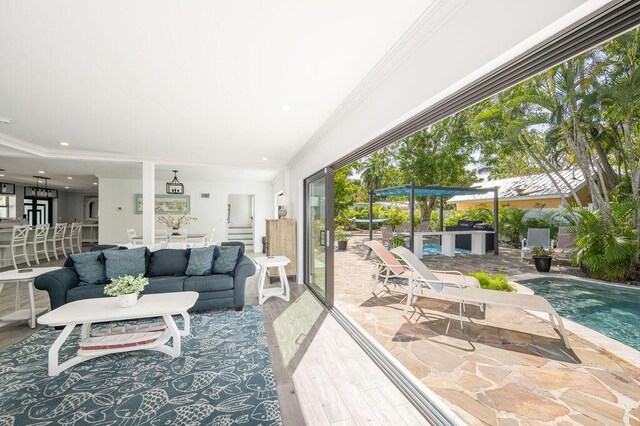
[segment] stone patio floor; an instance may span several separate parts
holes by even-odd
[[[406,285],[378,286],[377,295],[373,294],[372,261],[366,259],[367,247],[362,244],[367,238],[363,236],[351,236],[347,252],[335,252],[335,302],[366,330],[422,382],[448,402],[459,416],[469,424],[511,425],[524,424],[640,425],[640,369],[576,335],[569,335],[573,350],[567,350],[550,325],[521,310],[491,306],[483,313],[475,306],[467,306],[462,331],[457,319],[458,305],[429,298],[419,298],[416,311],[403,316]],[[518,250],[503,249],[499,256],[458,255],[454,258],[439,256],[426,256],[424,262],[435,269],[453,269],[465,272],[482,271],[511,275],[536,272],[528,262],[520,263]],[[566,272],[571,266],[554,266],[552,272]]]

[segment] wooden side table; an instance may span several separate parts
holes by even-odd
[[[56,270],[61,267],[43,267],[41,268],[31,268],[16,270],[11,270],[0,273],[0,293],[5,283],[12,282],[16,282],[17,286],[16,302],[15,311],[0,318],[0,327],[18,321],[28,321],[30,328],[36,328],[36,315],[47,309],[35,310],[34,289],[33,283],[36,277],[42,274]],[[29,297],[29,309],[20,309],[20,303],[19,294],[20,288],[25,285],[28,287]],[[18,272],[22,270],[26,272]]]
[[[269,297],[277,297],[286,301],[290,301],[290,289],[287,275],[285,270],[285,266],[290,263],[290,259],[284,256],[272,256],[266,257],[262,256],[254,259],[256,263],[261,267],[258,285],[259,304],[262,305]],[[264,289],[264,286],[267,274],[267,270],[272,267],[277,267],[281,283],[280,287]]]

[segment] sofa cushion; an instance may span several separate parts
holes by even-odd
[[[211,275],[207,276],[192,276],[185,279],[184,284],[184,291],[209,292],[228,290],[233,289],[233,277],[226,275]]]
[[[214,265],[213,272],[217,274],[223,274],[232,273],[235,269],[237,262],[239,258],[239,246],[219,246],[216,253]]]
[[[101,256],[102,252],[87,252],[83,253],[70,254],[70,257],[80,280],[79,285],[94,284],[102,284],[106,282],[107,278],[105,274],[105,266],[101,260]]]
[[[80,285],[76,287],[69,289],[66,294],[66,302],[72,302],[78,300],[88,299],[92,298],[107,297],[104,293],[105,284],[97,284],[95,285]]]
[[[223,242],[219,245],[224,246],[235,246],[239,247],[238,258],[240,258],[244,256],[245,252],[245,244],[239,241],[225,241],[227,242]]]
[[[172,292],[180,292],[184,290],[184,281],[185,277],[163,276],[165,277],[153,277],[149,278],[149,283],[143,290],[142,294],[150,294]]]
[[[188,264],[186,271],[187,276],[205,276],[211,274],[214,261],[215,245],[210,247],[194,248],[190,250]]]
[[[151,253],[147,273],[148,277],[165,276],[184,276],[189,261],[185,250],[169,249],[163,249]]]
[[[136,276],[142,274],[144,275],[146,271],[146,253],[147,249],[143,247],[125,250],[106,250],[102,252],[106,260],[105,263],[105,270],[107,278],[114,279],[126,275]]]

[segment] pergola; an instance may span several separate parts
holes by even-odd
[[[494,238],[494,254],[498,256],[498,187],[486,188],[461,187],[432,185],[426,186],[416,186],[413,181],[410,184],[373,190],[369,192],[369,239],[373,240],[373,203],[375,197],[409,197],[409,211],[411,227],[410,228],[410,247],[414,247],[414,219],[415,197],[439,197],[440,201],[439,210],[439,226],[441,233],[443,230],[443,202],[445,197],[449,197],[457,195],[465,195],[493,193]]]

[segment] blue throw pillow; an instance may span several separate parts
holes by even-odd
[[[70,257],[80,280],[79,285],[94,284],[102,284],[107,281],[107,277],[105,273],[105,267],[101,260],[101,256],[102,252],[87,252],[83,253],[71,254]]]
[[[215,250],[215,246],[196,248],[190,249],[189,259],[186,271],[186,275],[191,276],[198,276],[211,275]]]
[[[214,264],[213,273],[224,274],[234,272],[238,259],[240,247],[238,246],[221,246],[217,248],[217,253]]]
[[[105,250],[103,253],[105,260],[105,271],[107,279],[114,279],[126,275],[136,276],[141,274],[145,275],[146,258],[145,260],[146,247],[141,247],[139,248],[124,250]]]

